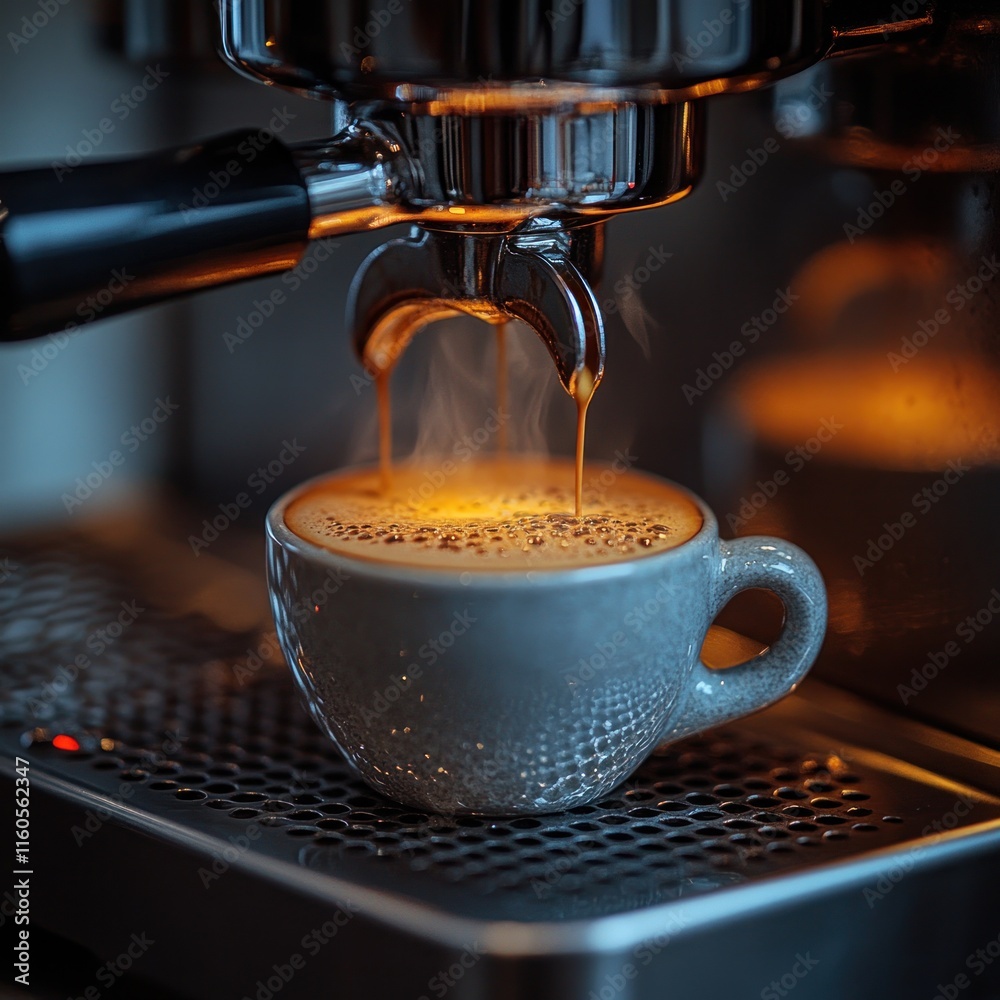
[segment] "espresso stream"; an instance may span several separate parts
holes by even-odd
[[[375,372],[379,431],[379,462],[377,470],[352,470],[328,477],[290,505],[285,516],[288,527],[299,536],[333,551],[375,561],[447,568],[492,569],[535,567],[560,568],[624,560],[674,547],[692,537],[703,525],[699,508],[679,490],[639,474],[598,468],[588,490],[584,462],[587,411],[600,378],[585,367],[572,381],[571,391],[577,410],[575,460],[509,456],[506,425],[499,428],[496,457],[475,461],[444,460],[437,465],[394,465],[392,458],[391,365]],[[496,327],[497,365],[497,407],[507,413],[506,323]]]
[[[680,490],[643,474],[590,467],[582,485],[587,514],[578,517],[574,512],[573,462],[567,459],[501,457],[463,463],[450,460],[436,467],[396,465],[389,488],[384,487],[379,469],[348,470],[323,479],[288,507],[285,523],[298,536],[334,552],[361,559],[422,567],[488,571],[563,568],[623,561],[674,548],[698,533],[704,521],[697,505]]]
[[[571,391],[577,410],[576,442],[574,475],[575,481],[574,509],[577,517],[583,514],[583,483],[587,412],[600,378],[585,367],[573,381]],[[391,489],[393,481],[392,442],[392,415],[390,382],[392,366],[378,369],[374,375],[377,398],[379,438],[379,466],[383,490]],[[508,394],[506,364],[506,324],[502,323],[496,326],[497,362],[497,405],[499,412],[507,413]],[[506,456],[508,437],[506,424],[501,423],[498,432],[498,452]]]

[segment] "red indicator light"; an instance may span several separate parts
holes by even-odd
[[[59,734],[53,738],[52,745],[57,749],[71,751],[76,751],[80,749],[80,743],[74,738],[65,734]]]

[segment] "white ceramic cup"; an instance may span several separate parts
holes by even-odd
[[[700,531],[678,547],[620,562],[550,570],[465,571],[397,565],[335,553],[294,534],[284,522],[288,504],[322,480],[313,480],[283,496],[268,512],[267,557],[271,602],[281,646],[313,716],[372,787],[396,800],[433,812],[505,815],[557,812],[598,799],[626,778],[656,746],[761,709],[792,691],[815,660],[826,629],[826,598],[822,579],[812,560],[796,546],[768,536],[720,541],[715,517],[704,502],[688,493],[705,518]],[[733,595],[750,587],[775,591],[786,607],[786,621],[779,639],[752,661],[723,670],[708,669],[698,655],[712,619]]]

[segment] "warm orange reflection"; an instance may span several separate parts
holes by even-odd
[[[945,249],[925,240],[880,239],[869,235],[864,241],[834,243],[816,252],[800,268],[791,283],[796,295],[795,309],[789,311],[789,318],[800,332],[814,342],[835,334],[834,325],[850,307],[863,297],[904,288],[916,302],[933,293],[944,299],[949,264]]]
[[[705,665],[713,669],[723,669],[747,662],[762,653],[767,647],[755,640],[727,628],[717,625],[712,625],[707,632],[699,657]]]
[[[815,355],[771,362],[743,376],[734,395],[740,414],[764,444],[783,450],[810,439],[822,419],[834,419],[841,427],[823,446],[823,459],[901,471],[937,470],[956,459],[982,464],[1000,461],[1000,377],[975,356],[928,351],[913,357],[894,372],[886,352],[862,352]]]

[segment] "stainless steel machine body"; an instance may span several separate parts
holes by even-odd
[[[937,985],[968,974],[972,997],[996,997],[1000,979],[995,964],[964,964],[998,937],[995,883],[1000,871],[1000,755],[918,724],[903,725],[860,699],[817,685],[756,717],[664,749],[605,800],[558,815],[505,820],[420,814],[371,793],[299,707],[272,633],[225,629],[199,615],[181,615],[151,596],[149,569],[123,549],[112,555],[93,539],[64,537],[5,548],[2,556],[18,569],[0,604],[0,650],[10,679],[0,701],[0,731],[7,774],[18,756],[31,760],[33,861],[47,876],[33,884],[32,923],[109,959],[139,929],[157,944],[134,965],[139,981],[183,997],[316,996],[333,988],[346,997],[589,998],[770,996],[798,984],[813,998],[932,996]],[[145,609],[106,656],[94,657],[71,684],[62,674],[81,637],[118,614],[124,601]],[[187,552],[161,540],[156,553],[162,575],[189,574]],[[239,574],[220,571],[219,586],[237,587]]]

